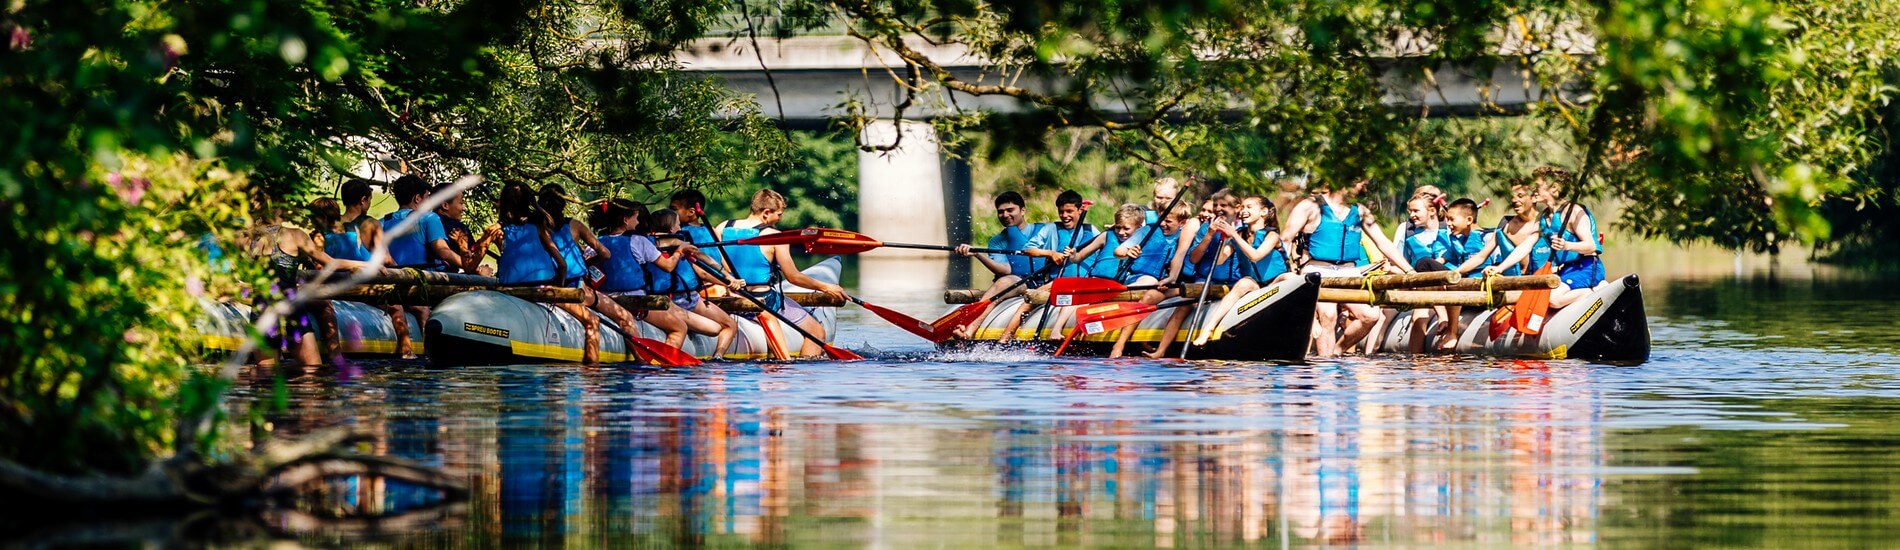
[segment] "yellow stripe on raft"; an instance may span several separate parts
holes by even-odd
[[[361,340],[347,343],[340,349],[343,353],[392,355],[396,353],[397,343],[392,340]],[[204,348],[229,352],[236,351],[243,342],[243,338],[233,336],[211,335],[207,334],[202,336],[204,340]],[[421,355],[426,353],[426,346],[421,340],[411,342],[414,353]]]
[[[1165,332],[1165,328],[1137,328],[1130,341],[1137,342],[1158,342]],[[1001,339],[1003,328],[983,328],[975,331],[972,336],[972,340],[993,341]],[[1096,342],[1112,342],[1118,337],[1119,331],[1110,331],[1105,333],[1078,337],[1075,341]],[[1188,329],[1183,326],[1175,341],[1190,340],[1198,336],[1201,331]],[[1018,340],[1029,339],[1035,331],[1027,329],[1018,329],[1013,339]],[[1223,335],[1224,331],[1217,329],[1211,338],[1217,339]],[[1045,334],[1043,340],[1059,340],[1061,336],[1049,336]]]

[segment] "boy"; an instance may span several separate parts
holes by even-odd
[[[395,237],[386,244],[392,261],[397,267],[415,267],[431,270],[439,270],[445,267],[462,265],[462,258],[449,247],[441,217],[435,212],[423,213],[415,229],[408,234]],[[432,187],[415,175],[403,175],[393,183],[394,194],[401,208],[385,216],[382,221],[383,238],[387,238],[390,230],[415,213],[415,208],[421,205]],[[426,326],[431,309],[426,306],[404,306],[415,315],[420,326]],[[411,349],[398,349],[399,355],[404,358],[414,358]],[[406,331],[407,327],[399,322],[395,328],[399,331]]]
[[[1549,305],[1553,308],[1562,308],[1588,295],[1591,290],[1605,280],[1605,270],[1600,260],[1601,246],[1594,217],[1587,208],[1568,199],[1563,193],[1570,177],[1568,171],[1546,165],[1534,171],[1532,177],[1535,193],[1533,201],[1549,208],[1535,223],[1541,237],[1549,243],[1550,259],[1561,280],[1559,287],[1551,293]],[[1500,266],[1514,264],[1531,256],[1533,247],[1520,246],[1497,266],[1486,268],[1486,274],[1502,272]]]
[[[1054,224],[1034,224],[1031,239],[1023,249],[1027,257],[1044,261],[1044,267],[1038,270],[1047,269],[1047,262],[1053,262],[1061,267],[1055,277],[1078,277],[1087,276],[1088,261],[1068,261],[1076,245],[1088,242],[1097,232],[1094,226],[1082,224],[1083,200],[1079,193],[1072,190],[1064,190],[1056,199],[1058,222]],[[998,343],[1006,343],[1013,339],[1022,321],[1033,307],[1026,299],[1007,323]]]
[[[704,206],[706,199],[703,193],[695,189],[683,189],[670,196],[670,209],[677,213],[680,229],[694,245],[703,245],[714,241],[713,233],[706,225]],[[708,264],[723,268],[724,263],[718,255],[711,255]]]
[[[995,280],[985,291],[980,299],[998,301],[1021,294],[1026,288],[1035,286],[1035,281],[1018,287],[1017,281],[1030,277],[1046,264],[1047,260],[1024,255],[1000,253],[976,254],[970,251],[972,247],[966,244],[959,244],[954,251],[961,256],[975,258],[995,275]],[[997,196],[994,201],[995,214],[1003,229],[988,241],[987,248],[1011,251],[1023,251],[1035,236],[1045,229],[1039,224],[1029,224],[1026,220],[1025,200],[1018,192],[1008,191]],[[968,338],[976,323],[958,329],[958,337]],[[978,319],[986,318],[989,307],[986,307]]]
[[[786,319],[821,339],[826,338],[823,326],[795,301],[784,299],[777,286],[780,280],[827,294],[839,300],[845,300],[845,292],[840,286],[815,280],[801,272],[793,259],[788,245],[730,246],[727,254],[731,269],[738,277],[732,280],[734,287],[751,291],[784,315]],[[728,220],[713,230],[716,240],[735,240],[778,233],[774,226],[782,217],[787,205],[783,195],[769,189],[762,189],[752,197],[749,216],[740,220]],[[817,343],[806,340],[801,349],[801,356],[813,357],[823,353]],[[770,321],[761,317],[761,324]]]
[[[1147,290],[1139,302],[1152,305],[1179,294],[1179,289],[1167,288],[1180,279],[1186,250],[1180,247],[1185,225],[1190,224],[1194,217],[1186,204],[1177,204],[1174,209],[1166,213],[1159,223],[1159,234],[1150,239],[1144,239],[1146,232],[1156,231],[1155,226],[1146,226],[1133,234],[1116,251],[1114,255],[1131,260],[1130,279],[1124,283],[1133,286],[1154,285],[1158,288]],[[1166,331],[1156,350],[1145,355],[1152,358],[1161,358],[1178,331],[1182,318],[1178,315],[1171,315]],[[1120,357],[1134,332],[1134,327],[1123,329],[1112,349],[1110,357]],[[1147,240],[1151,244],[1144,248],[1139,244]]]

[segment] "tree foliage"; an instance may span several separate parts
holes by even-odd
[[[212,264],[201,245],[230,241],[239,229],[300,204],[364,163],[392,161],[437,177],[478,171],[492,181],[556,182],[604,193],[721,185],[782,162],[791,145],[751,104],[712,81],[681,77],[668,54],[719,16],[720,2],[686,0],[598,2],[489,0],[420,3],[394,0],[298,1],[21,0],[0,6],[0,119],[7,120],[0,157],[0,324],[0,458],[55,471],[129,472],[176,441],[208,441],[175,433],[175,419],[214,407],[219,381],[192,377],[187,358],[199,347],[190,330],[200,298],[237,297],[240,282],[259,294],[267,289],[252,261]]]
[[[1150,2],[1111,0],[1007,2],[814,0],[782,6],[780,34],[837,27],[906,62],[888,76],[906,92],[904,103],[944,99],[942,91],[1015,97],[1024,110],[1008,114],[969,112],[937,120],[944,129],[984,128],[1005,148],[1040,148],[1053,128],[1098,126],[1124,155],[1172,170],[1203,172],[1256,188],[1272,168],[1313,175],[1323,185],[1369,175],[1378,186],[1405,186],[1435,171],[1453,156],[1465,156],[1479,171],[1520,171],[1524,159],[1557,159],[1583,175],[1580,194],[1611,194],[1629,200],[1629,228],[1644,235],[1681,240],[1709,240],[1726,247],[1773,251],[1790,239],[1824,243],[1837,237],[1822,205],[1831,201],[1892,203],[1896,183],[1855,176],[1890,142],[1879,129],[1879,110],[1894,96],[1892,51],[1900,41],[1900,6],[1878,0],[1565,1],[1561,0],[1305,0]],[[1436,113],[1420,104],[1388,101],[1391,84],[1433,81],[1459,66],[1482,76],[1497,67],[1511,68],[1540,92],[1513,113],[1481,108],[1480,114],[1521,114],[1543,129],[1525,141],[1486,142],[1481,127],[1433,127],[1425,122]],[[981,78],[953,72],[912,44],[963,46],[993,64]],[[865,123],[872,110],[850,102],[855,123]]]

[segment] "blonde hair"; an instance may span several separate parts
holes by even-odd
[[[1177,221],[1185,221],[1194,217],[1194,214],[1191,207],[1186,202],[1178,202],[1171,210],[1166,213],[1168,217]]]
[[[1141,221],[1145,219],[1145,214],[1146,210],[1141,206],[1137,204],[1123,204],[1117,208],[1115,215],[1115,221],[1120,222],[1134,220],[1139,226]]]
[[[783,195],[770,189],[761,189],[751,197],[750,211],[755,214],[770,211],[782,211],[786,209],[786,200]]]

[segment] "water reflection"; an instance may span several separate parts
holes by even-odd
[[[875,384],[894,399],[864,400],[847,384],[835,391],[802,380],[849,381],[864,365],[728,366],[696,373],[612,369],[522,368],[428,372],[393,365],[372,370],[368,382],[381,389],[332,401],[336,388],[292,385],[293,403],[333,405],[328,413],[301,406],[277,425],[281,436],[339,421],[380,433],[375,449],[465,472],[474,491],[467,528],[506,541],[553,544],[576,540],[766,543],[1152,546],[1385,542],[1571,543],[1595,541],[1605,465],[1601,400],[1589,367],[1520,362],[1475,379],[1458,367],[1413,369],[1215,366],[1204,370],[1157,365],[915,363],[922,368],[883,367]],[[339,490],[349,505],[394,512],[417,505],[414,493],[362,482]],[[915,406],[960,396],[985,395],[952,407]],[[1475,392],[1497,392],[1478,403],[1462,402]],[[1013,408],[983,408],[987,401],[1018,403]]]

